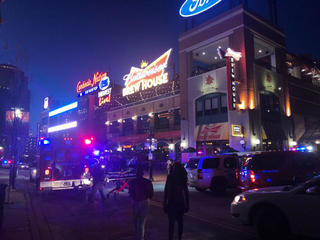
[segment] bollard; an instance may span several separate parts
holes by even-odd
[[[1,231],[3,220],[4,204],[6,195],[6,191],[7,185],[5,184],[0,184],[0,229]]]

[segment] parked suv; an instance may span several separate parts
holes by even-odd
[[[227,154],[225,155],[211,156],[190,158],[186,164],[185,163],[185,168],[188,174],[188,178],[189,186],[194,187],[201,192],[207,190],[209,187],[212,192],[219,193],[223,193],[229,187],[236,187],[236,171],[238,164],[238,157],[235,155]]]
[[[288,185],[300,183],[312,178],[313,176],[318,174],[320,170],[320,159],[314,153],[298,152],[261,152],[240,157],[239,185],[242,190],[246,190],[251,189],[271,186]]]

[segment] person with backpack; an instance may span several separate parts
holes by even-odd
[[[176,221],[178,224],[178,239],[181,240],[183,232],[183,220],[184,214],[189,211],[189,197],[187,172],[186,171],[181,163],[174,163],[172,167],[172,171],[167,177],[165,186],[163,206],[164,212],[168,214],[169,224],[169,240],[174,240],[174,227]]]

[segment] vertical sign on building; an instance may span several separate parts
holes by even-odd
[[[229,105],[229,110],[236,110],[236,105],[237,105],[239,101],[238,100],[239,98],[237,88],[238,82],[236,79],[236,73],[235,75],[236,69],[236,61],[240,61],[240,60],[242,56],[241,52],[236,52],[229,48],[226,51],[225,57],[227,57],[227,71],[228,85]]]

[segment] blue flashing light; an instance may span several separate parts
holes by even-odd
[[[9,162],[6,160],[4,160],[4,164],[7,164]]]
[[[51,143],[50,140],[46,139],[44,140],[43,141],[44,146],[45,145],[49,145]]]
[[[78,102],[73,102],[75,103],[72,103],[62,107],[49,112],[49,117],[53,117],[54,116],[68,111],[74,109],[78,107]]]
[[[273,181],[269,178],[268,177],[267,182],[271,183]]]
[[[94,156],[99,156],[100,155],[100,151],[98,150],[96,150],[93,152]]]

